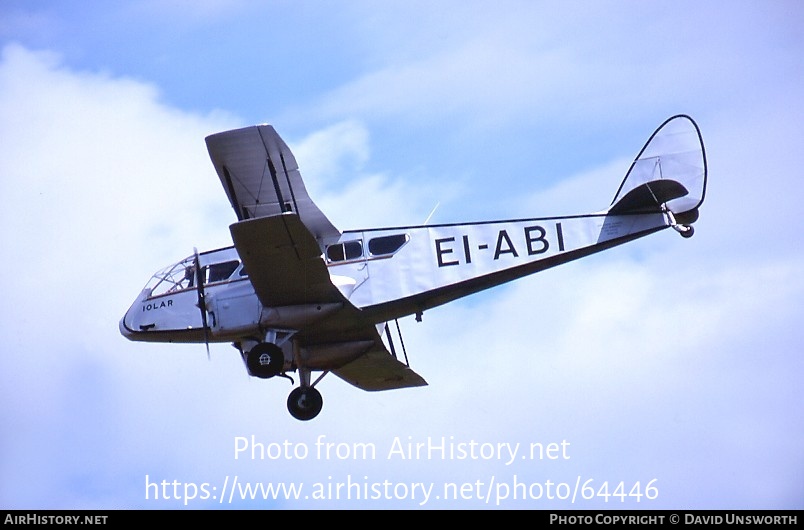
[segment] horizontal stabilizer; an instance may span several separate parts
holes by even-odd
[[[662,211],[662,205],[672,200],[686,196],[689,192],[684,186],[673,180],[658,180],[642,184],[628,192],[609,209],[607,213],[614,214],[637,213],[658,213]]]

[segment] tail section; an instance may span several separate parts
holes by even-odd
[[[635,159],[619,188],[608,210],[609,214],[667,213],[672,226],[689,225],[698,219],[698,210],[704,199],[707,174],[707,168],[703,142],[698,125],[687,115],[677,115],[666,120],[653,134]],[[678,229],[683,235],[687,235],[686,229]]]
[[[655,131],[630,167],[609,208],[604,211],[589,214],[458,224],[442,224],[344,233],[344,237],[354,241],[368,241],[369,250],[360,269],[368,274],[363,287],[349,294],[349,301],[376,322],[383,322],[411,314],[415,314],[470,294],[612,248],[671,227],[685,237],[691,236],[704,195],[707,171],[703,145],[697,125],[688,116],[678,115],[667,120]],[[398,241],[402,243],[386,254],[378,255],[371,251],[373,241]],[[354,274],[354,261],[330,265],[330,274]]]

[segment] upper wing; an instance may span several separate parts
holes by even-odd
[[[308,195],[299,172],[297,162],[290,150],[271,125],[258,125],[214,134],[207,137],[206,142],[211,159],[238,219],[242,220],[291,212],[298,214],[309,231],[318,240],[340,237],[340,233],[314,203]]]
[[[327,367],[335,374],[353,385],[365,390],[381,390],[426,385],[424,379],[393,357],[385,347],[375,327],[374,322],[348,301],[332,283],[317,242],[296,213],[284,214],[242,221],[231,225],[230,229],[235,246],[261,303],[266,307],[289,307],[313,304],[339,304],[340,308],[302,326],[294,336],[300,347],[314,352],[317,346],[350,345],[359,347],[360,355],[346,364]]]

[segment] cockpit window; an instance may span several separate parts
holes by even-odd
[[[362,240],[355,240],[331,245],[327,247],[326,255],[328,261],[333,262],[357,259],[363,256]]]
[[[156,272],[146,286],[150,291],[150,297],[162,295],[196,287],[198,276],[196,272],[196,261],[195,256],[191,256],[181,261]],[[201,273],[204,283],[214,283],[228,280],[239,267],[240,262],[236,260],[225,261],[225,262],[209,264],[201,269]]]
[[[375,256],[389,255],[398,251],[408,240],[407,234],[397,234],[393,235],[377,237],[369,240],[368,246],[370,255]]]
[[[150,296],[155,296],[194,287],[196,279],[195,268],[195,260],[193,255],[177,263],[169,266],[161,270],[156,272],[145,287],[151,290]]]

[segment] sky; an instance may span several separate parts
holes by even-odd
[[[799,156],[804,140],[804,8],[799,1],[659,2],[619,1],[358,1],[308,2],[235,0],[82,2],[5,0],[0,6],[0,241],[6,263],[0,328],[0,507],[12,509],[804,509],[804,303],[804,247],[798,202],[803,191]],[[229,224],[236,220],[207,155],[205,135],[258,123],[271,123],[294,151],[310,195],[340,230],[400,225],[492,220],[594,212],[607,208],[632,159],[658,125],[679,112],[694,117],[702,132],[708,161],[708,189],[694,237],[685,240],[670,230],[475,295],[400,321],[410,365],[429,382],[428,387],[368,394],[328,375],[318,385],[325,402],[319,417],[297,422],[285,410],[289,381],[250,379],[236,350],[227,344],[197,345],[131,343],[120,335],[117,323],[154,271],[200,250],[230,246]]]

